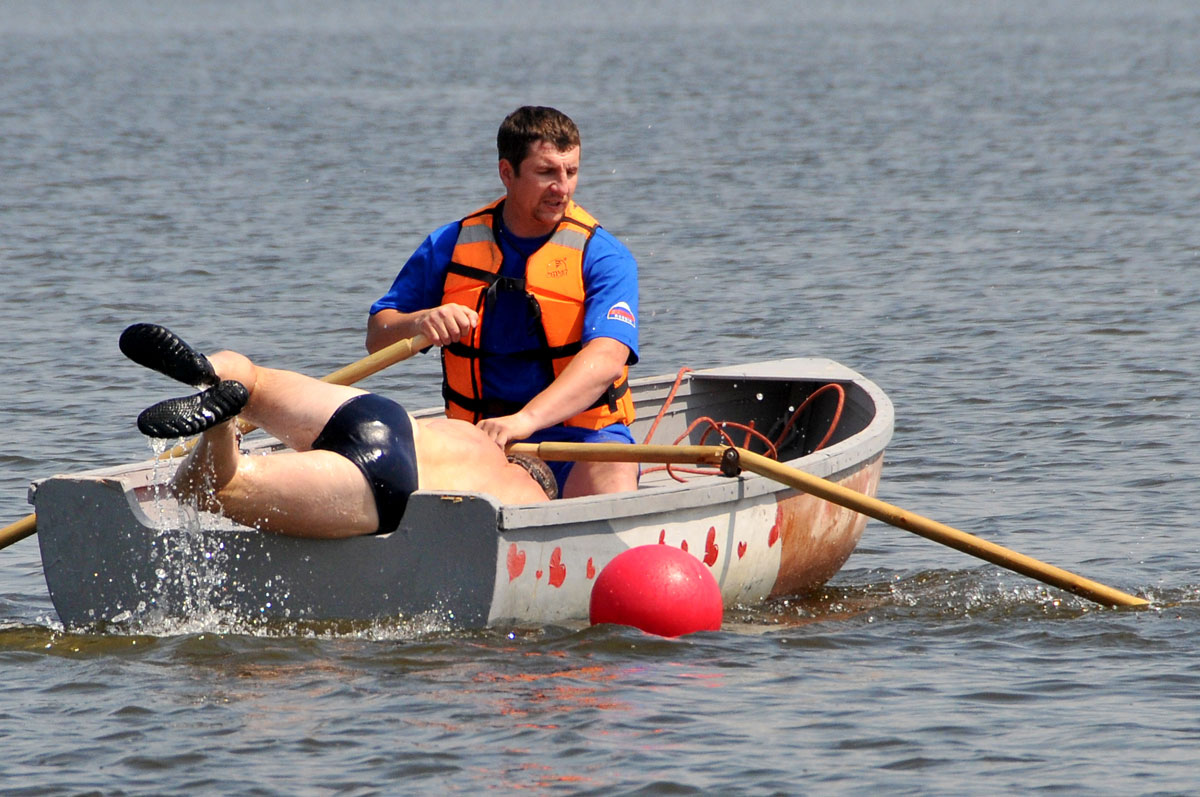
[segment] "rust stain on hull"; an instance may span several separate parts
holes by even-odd
[[[779,571],[769,598],[804,593],[822,585],[839,570],[854,550],[866,525],[867,517],[851,510],[804,493],[791,492],[777,501],[776,521],[782,547]],[[859,470],[836,483],[872,497],[876,494],[882,467],[881,455]]]

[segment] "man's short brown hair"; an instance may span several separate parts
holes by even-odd
[[[497,137],[499,159],[509,161],[515,173],[519,173],[520,164],[528,154],[530,146],[543,141],[552,144],[561,153],[580,145],[581,140],[578,128],[568,116],[553,108],[541,106],[522,106],[507,116],[500,126]]]

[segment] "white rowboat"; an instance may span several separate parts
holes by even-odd
[[[759,475],[681,474],[647,468],[637,492],[504,506],[485,494],[418,491],[411,497],[400,527],[394,533],[332,541],[294,538],[265,533],[177,503],[163,489],[178,461],[147,460],[141,463],[48,478],[30,486],[44,571],[53,604],[66,627],[87,627],[160,616],[184,618],[206,610],[266,621],[372,620],[432,615],[454,627],[572,623],[587,620],[591,586],[603,565],[625,549],[651,543],[682,547],[705,562],[719,583],[726,607],[814,590],[834,575],[854,551],[867,517]],[[748,426],[773,441],[795,420],[778,450],[781,463],[873,497],[893,427],[893,407],[883,391],[857,373],[828,359],[795,358],[632,380],[638,418],[632,432],[641,441],[654,424],[654,443],[722,444],[708,418],[725,425],[734,445],[763,451]],[[282,445],[268,438],[244,443],[252,451],[266,454]]]

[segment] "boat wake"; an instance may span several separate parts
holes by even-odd
[[[1104,611],[1129,611],[1096,606],[1092,601],[1024,579],[1009,573],[985,569],[933,570],[904,574],[881,570],[843,572],[842,581],[856,580],[857,585],[828,585],[813,594],[777,599],[761,605],[728,609],[726,626],[761,631],[823,623],[917,620],[923,623],[969,622],[982,621],[1068,620]],[[1200,605],[1200,591],[1195,586],[1162,591],[1140,589],[1136,591],[1150,601],[1152,611],[1188,604]]]

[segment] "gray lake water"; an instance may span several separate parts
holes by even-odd
[[[880,498],[1153,601],[1150,610],[1107,610],[874,521],[845,568],[820,595],[728,611],[723,631],[666,641],[616,627],[454,631],[402,619],[380,626],[255,632],[209,618],[132,635],[64,632],[47,596],[35,537],[0,551],[0,792],[7,794],[386,794],[419,792],[857,794],[1184,794],[1200,792],[1200,602],[1200,396],[1200,8],[1190,2],[936,2],[687,3],[77,2],[0,3],[0,341],[0,521],[24,518],[30,480],[150,456],[132,421],[143,405],[166,396],[161,379],[122,360],[115,339],[128,322],[159,320],[204,346],[238,348],[266,362],[320,375],[360,358],[366,311],[425,233],[499,195],[493,136],[501,118],[521,103],[557,105],[581,125],[585,144],[579,201],[632,248],[642,267],[642,375],[791,355],[830,356],[878,382],[897,406]],[[368,385],[418,407],[438,404],[437,361],[428,355],[371,378]]]

